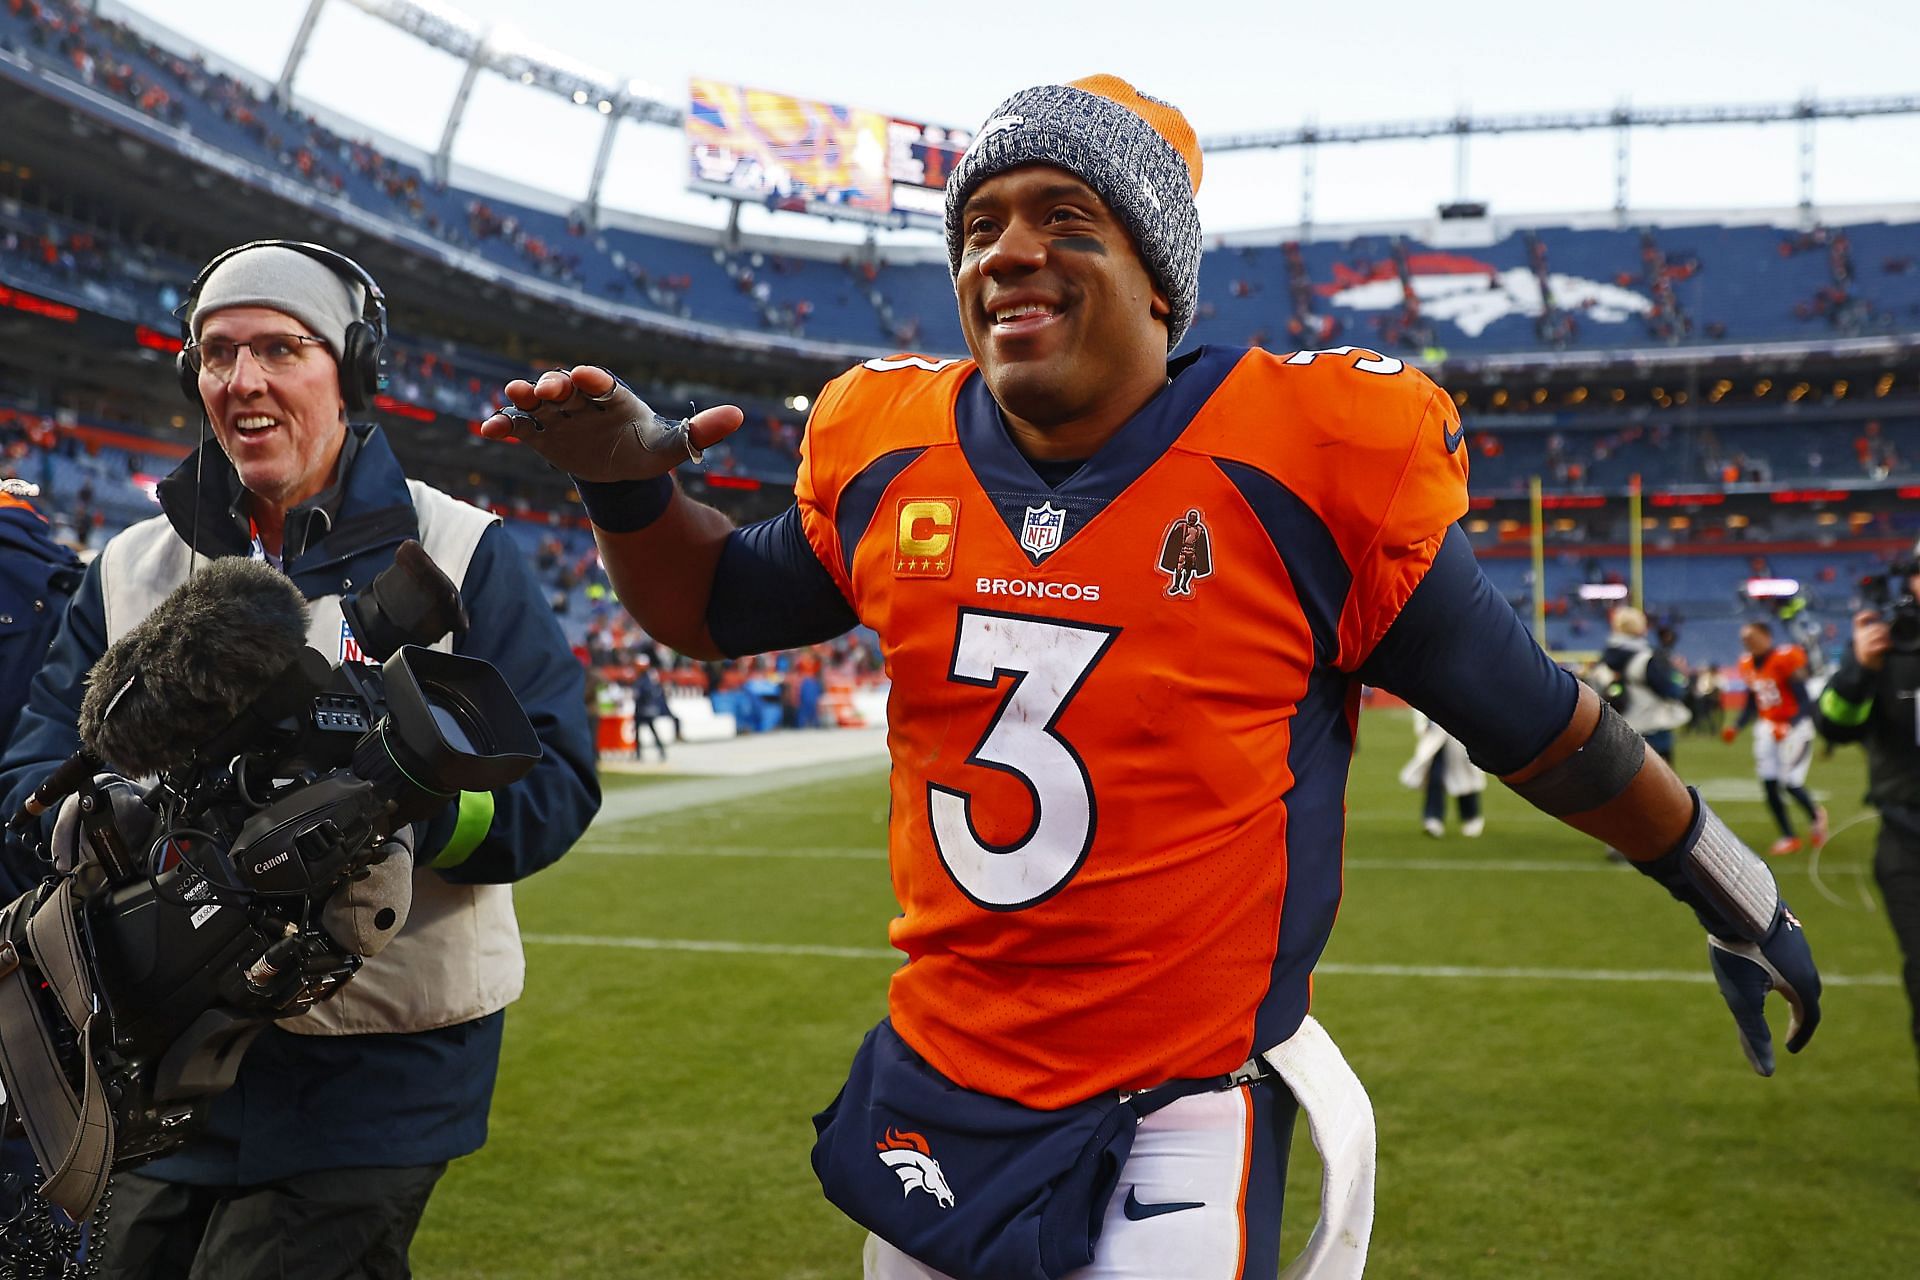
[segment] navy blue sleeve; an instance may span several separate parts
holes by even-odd
[[[1688,681],[1672,667],[1664,654],[1656,652],[1651,655],[1645,674],[1648,686],[1653,693],[1666,700],[1683,702],[1687,701]]]
[[[50,771],[80,747],[76,723],[86,675],[105,648],[104,608],[98,559],[89,566],[28,689],[27,699],[0,761],[0,822],[10,818]],[[0,893],[8,901],[38,881],[46,869],[32,858],[27,848],[8,834],[0,863]],[[51,814],[43,820],[42,838],[51,827]]]
[[[1431,717],[1464,745],[1477,765],[1496,775],[1511,774],[1537,758],[1570,721],[1578,694],[1578,680],[1551,660],[1480,571],[1465,534],[1456,526],[1448,532],[1433,564],[1359,673],[1364,682],[1398,695]]]
[[[857,627],[858,617],[806,539],[797,506],[777,517],[735,529],[729,536],[718,567],[706,614],[708,631],[718,648],[729,657],[822,643]]]
[[[599,809],[600,797],[593,732],[586,710],[584,674],[528,564],[506,531],[496,524],[482,536],[461,586],[473,626],[455,646],[457,652],[489,661],[497,668],[524,708],[542,747],[542,758],[524,778],[492,793],[493,814],[485,833],[457,865],[435,867],[448,880],[461,883],[505,883],[518,880],[554,862],[577,840]],[[422,866],[447,847],[463,804],[430,821],[415,853]]]

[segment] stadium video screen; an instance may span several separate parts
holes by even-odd
[[[969,131],[896,119],[890,120],[888,165],[895,211],[942,220],[944,212],[944,188],[947,177],[963,156],[972,139]]]
[[[967,132],[711,79],[692,79],[686,121],[691,190],[765,205],[770,208],[894,223],[939,221],[946,177],[971,141]]]

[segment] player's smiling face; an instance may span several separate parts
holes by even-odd
[[[1047,165],[1029,165],[995,175],[971,193],[961,213],[963,246],[956,286],[963,332],[993,396],[1013,421],[1024,446],[1040,441],[1054,457],[1086,456],[1162,387],[1166,378],[1168,301],[1149,275],[1123,223],[1089,186],[1070,173]]]
[[[263,369],[250,350],[238,351],[231,374],[224,379],[202,369],[198,386],[214,433],[247,490],[285,511],[320,492],[328,486],[345,434],[344,408],[339,389],[337,363],[323,343],[302,343],[296,364],[274,373]],[[211,314],[201,327],[199,342],[249,342],[275,334],[305,334],[306,326],[286,313],[263,307],[232,307]]]

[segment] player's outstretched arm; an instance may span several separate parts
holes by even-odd
[[[622,603],[650,635],[684,654],[703,658],[720,656],[705,623],[707,604],[721,554],[733,524],[723,513],[681,495],[670,473],[737,429],[745,417],[736,405],[713,406],[682,422],[662,418],[611,373],[594,365],[544,372],[536,382],[514,379],[503,388],[509,406],[483,421],[480,434],[491,440],[518,440],[573,477],[586,505],[609,578]]]
[[[1787,1045],[1794,1052],[1806,1045],[1819,1021],[1820,981],[1800,926],[1780,899],[1770,871],[1594,691],[1552,662],[1480,572],[1463,532],[1449,531],[1432,565],[1359,672],[1370,683],[1398,694],[1454,734],[1483,768],[1499,776],[1533,805],[1617,849],[1694,911],[1708,932],[1710,963],[1739,1028],[1743,1048],[1756,1071],[1770,1075],[1775,1059],[1763,1008],[1769,991],[1780,991],[1793,1012]]]
[[[1502,779],[1531,804],[1622,851],[1636,867],[1693,910],[1708,934],[1710,965],[1734,1018],[1744,1052],[1756,1073],[1772,1075],[1776,1060],[1765,1012],[1766,995],[1778,991],[1791,1009],[1786,1048],[1797,1053],[1811,1038],[1819,1022],[1821,983],[1804,932],[1780,895],[1770,870],[1614,711],[1582,685],[1570,724],[1534,762]]]

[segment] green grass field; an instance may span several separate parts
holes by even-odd
[[[1699,926],[1660,890],[1494,785],[1483,839],[1432,841],[1417,829],[1418,798],[1393,780],[1412,743],[1404,718],[1370,712],[1350,788],[1347,890],[1339,924],[1317,981],[1315,1009],[1371,1091],[1380,1130],[1379,1193],[1369,1277],[1909,1277],[1920,1273],[1920,1097],[1892,937],[1869,881],[1873,821],[1855,824],[1864,772],[1857,750],[1816,761],[1811,786],[1826,796],[1838,834],[1817,863],[1804,854],[1774,864],[1828,978],[1824,1025],[1809,1049],[1764,1081],[1748,1069],[1708,970]],[[527,994],[511,1013],[489,1147],[452,1168],[433,1201],[413,1251],[422,1277],[655,1277],[679,1280],[793,1280],[858,1277],[861,1233],[821,1199],[808,1164],[812,1113],[832,1098],[859,1038],[884,1011],[887,919],[895,913],[884,862],[884,772],[597,826],[566,859],[516,891],[530,961]],[[1745,745],[1683,739],[1680,768],[1751,843],[1772,839]],[[1313,1221],[1320,1171],[1299,1125],[1285,1223],[1290,1255]]]

